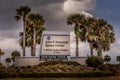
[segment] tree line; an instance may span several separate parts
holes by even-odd
[[[94,56],[93,50],[95,49],[97,51],[97,55],[101,57],[102,57],[102,52],[105,51],[109,51],[110,49],[111,44],[115,42],[115,36],[113,26],[111,25],[106,21],[105,20],[92,17],[88,17],[82,14],[73,14],[69,16],[68,15],[66,22],[69,25],[73,25],[75,35],[76,43],[76,56],[79,56],[79,50],[78,45],[79,47],[79,41],[86,42],[88,42],[90,47],[90,55],[93,56]],[[17,21],[21,19],[22,17],[23,25],[23,32],[20,32],[20,45],[22,46],[23,52],[23,56],[25,56],[25,47],[31,47],[31,56],[35,56],[35,54],[36,44],[40,44],[41,37],[43,29],[44,31],[45,29],[44,25],[45,21],[41,15],[39,14],[31,13],[31,9],[29,7],[25,6],[22,6],[15,10],[17,14],[16,14],[15,18]]]
[[[115,35],[113,26],[103,19],[96,18],[92,17],[88,17],[82,14],[71,14],[73,15],[69,15],[66,20],[66,24],[71,25],[73,26],[75,35],[76,43],[76,56],[79,56],[79,41],[86,42],[88,42],[90,47],[90,56],[94,56],[93,50],[96,50],[98,56],[102,57],[102,52],[107,51],[111,50],[110,49],[111,44],[115,42]],[[14,17],[16,21],[22,20],[23,22],[23,32],[20,32],[19,35],[20,36],[19,43],[22,48],[23,52],[23,56],[26,56],[25,51],[25,47],[31,47],[31,56],[35,56],[36,46],[36,44],[40,44],[42,33],[45,29],[44,25],[45,23],[45,21],[43,17],[39,14],[31,13],[31,8],[30,8],[27,6],[20,6],[20,7],[16,9],[16,16]]]

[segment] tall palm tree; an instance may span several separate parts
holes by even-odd
[[[40,34],[37,32],[41,32],[39,33],[41,34],[44,28],[43,29],[44,21],[44,20],[42,16],[38,14],[37,14],[32,13],[28,15],[27,18],[27,27],[28,31],[27,29],[28,34],[31,34],[31,41],[32,42],[31,45],[32,50],[31,48],[32,54],[30,55],[35,56],[35,52],[36,46],[37,37],[38,37],[40,36],[35,36]],[[31,32],[32,32],[33,33],[31,33]],[[39,34],[37,34],[37,33],[38,33]]]
[[[5,60],[7,64],[7,67],[9,67],[9,63],[11,63],[11,58],[6,58]]]
[[[98,56],[102,57],[102,52],[104,51],[108,51],[110,49],[110,45],[115,41],[115,36],[114,31],[112,26],[107,23],[107,21],[102,20],[104,19],[99,19],[97,23],[98,31],[98,38],[97,42],[98,46],[97,51]]]
[[[91,56],[94,56],[93,51],[93,49],[97,47],[96,41],[98,37],[97,34],[97,30],[95,29],[97,29],[95,25],[96,23],[96,19],[91,17],[89,18],[88,18],[85,24],[87,26],[86,39],[89,44],[90,48],[90,52]]]
[[[14,50],[11,54],[12,57],[11,58],[13,61],[13,65],[15,65],[15,57],[20,57],[20,52],[19,52],[15,50],[15,52]]]
[[[90,18],[88,18],[85,24],[87,27],[87,29],[86,38],[90,46],[90,52],[92,57],[93,55],[93,49],[96,49],[97,51],[97,55],[101,57],[102,57],[102,52],[104,51],[108,51],[110,48],[110,44],[114,42],[115,40],[114,31],[112,26],[107,23],[108,22],[102,19]]]
[[[1,56],[5,54],[4,53],[0,47],[0,63],[1,61]]]
[[[25,25],[26,21],[26,17],[29,13],[31,10],[29,7],[25,6],[22,6],[17,9],[16,10],[17,16],[16,14],[15,18],[18,22],[21,18],[22,16],[23,24],[23,56],[25,56],[25,35],[26,23]]]
[[[74,24],[75,26],[74,25],[74,30],[76,41],[76,56],[79,56],[78,48],[79,50],[78,45],[79,47],[79,37],[81,41],[85,41],[85,37],[84,39],[85,35],[85,33],[81,34],[81,33],[85,31],[82,30],[85,30],[85,26],[83,24],[85,21],[85,16],[84,15],[76,14],[72,14],[74,15],[69,15],[71,16],[67,17],[67,24],[70,25]]]
[[[33,35],[32,37],[33,32],[29,27],[31,26],[27,27],[26,30],[26,39],[25,37],[26,41],[25,39],[26,43],[26,47],[31,47],[31,56],[33,56],[33,44],[32,46],[33,39]],[[45,29],[44,27],[41,27],[37,29],[36,32],[36,44],[40,44],[41,43],[41,39],[42,33]],[[22,48],[23,43],[22,45],[23,39],[22,40],[23,36],[23,32],[20,32],[19,37],[20,35],[19,43]],[[28,30],[28,28],[29,28],[29,29]]]

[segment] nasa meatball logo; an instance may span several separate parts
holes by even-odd
[[[47,36],[47,40],[50,40],[52,38],[49,36]]]

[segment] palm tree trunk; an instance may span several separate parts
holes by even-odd
[[[92,42],[89,43],[90,47],[90,53],[92,57],[93,55],[93,46]]]
[[[0,63],[1,61],[1,54],[0,56]]]
[[[7,62],[7,67],[9,67],[9,62]]]
[[[33,44],[32,46],[33,42],[31,45],[31,56],[33,56]]]
[[[80,56],[79,55],[78,52],[78,48],[79,44],[78,37],[76,37],[76,57]]]
[[[25,26],[26,26],[25,22],[26,24],[25,20],[25,16],[23,16],[23,56],[25,56],[25,33],[26,31],[25,32],[26,28]]]
[[[34,41],[34,36],[32,35],[34,35],[32,31],[31,43],[31,55],[32,57],[34,53],[33,49],[34,45],[33,47],[34,42],[33,39]]]
[[[98,48],[97,55],[102,58],[102,51],[101,46],[98,46]]]
[[[33,32],[33,56],[35,56],[35,52],[36,44],[36,32],[34,27]]]

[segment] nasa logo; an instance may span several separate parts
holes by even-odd
[[[49,36],[47,36],[47,40],[50,40],[52,38]]]

